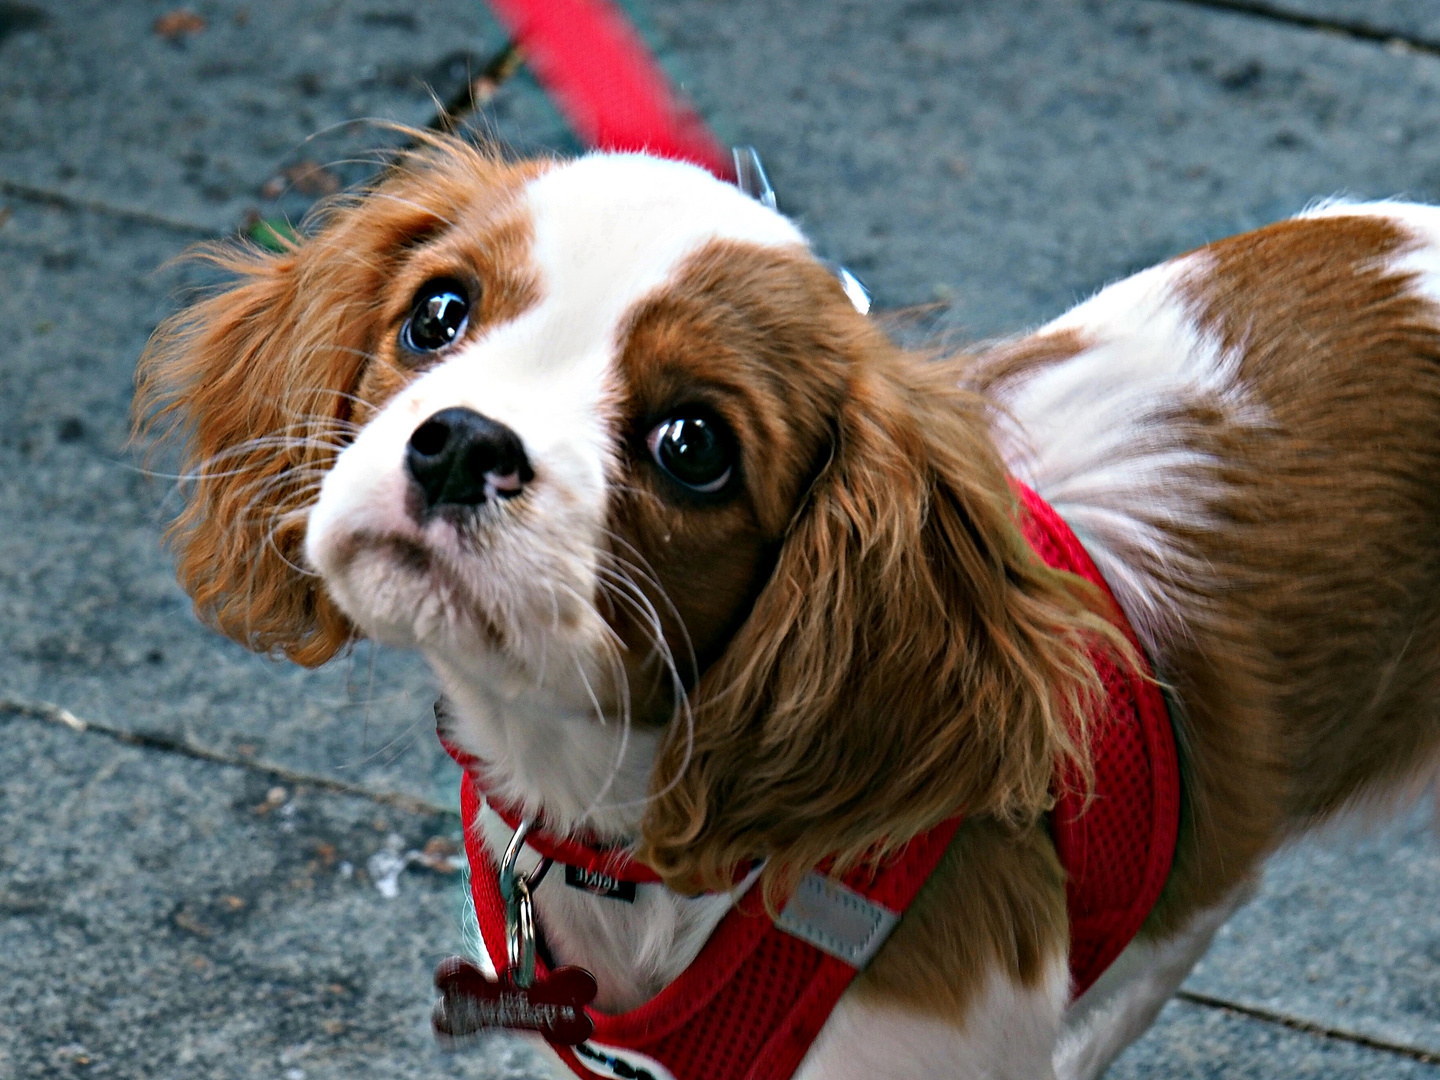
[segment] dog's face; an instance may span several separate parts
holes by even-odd
[[[385,642],[423,649],[456,670],[543,687],[567,707],[619,715],[625,704],[640,723],[669,720],[679,685],[689,689],[744,615],[828,437],[847,372],[828,327],[842,314],[845,298],[788,221],[694,168],[637,156],[598,156],[551,168],[480,200],[403,254],[367,334],[373,356],[356,385],[363,424],[329,469],[308,519],[305,559],[321,573],[327,593],[362,632]]]
[[[955,369],[906,356],[860,315],[790,222],[696,168],[634,156],[595,156],[564,164],[509,165],[448,141],[418,155],[364,196],[333,208],[314,237],[282,257],[223,251],[218,258],[242,280],[162,327],[142,367],[141,404],[167,401],[188,422],[197,486],[176,531],[181,576],[202,614],[251,647],[319,664],[358,634],[423,651],[451,678],[605,725],[620,717],[660,732],[641,851],[676,882],[727,882],[735,862],[763,854],[781,877],[831,854],[874,851],[957,811],[1037,814],[1087,689],[1086,639],[1100,624],[1072,583],[1048,570],[1025,548],[983,400],[958,388]]]

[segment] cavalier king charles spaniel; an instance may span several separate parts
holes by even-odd
[[[1435,769],[1440,725],[1440,210],[1400,203],[1336,204],[1181,256],[1115,284],[1037,331],[954,354],[907,352],[857,309],[793,222],[697,167],[630,154],[519,162],[437,136],[361,192],[330,203],[289,251],[220,245],[209,256],[236,279],[160,327],[138,373],[140,415],[179,428],[193,483],[172,534],[180,578],[204,620],[251,649],[318,666],[361,637],[423,653],[444,689],[444,737],[482,764],[488,796],[567,833],[621,845],[661,877],[626,904],[547,880],[534,899],[548,955],[594,972],[604,1012],[640,1007],[686,969],[735,901],[737,873],[778,902],[811,869],[875,860],[955,814],[965,819],[912,909],[839,1001],[801,1067],[804,1077],[1092,1077],[1148,1025],[1281,843],[1349,806],[1411,791]],[[1093,988],[1071,1001],[1064,875],[1047,822],[1059,775],[1086,776],[1097,649],[1153,668],[1169,699],[1182,768],[1183,807],[1170,877],[1141,932]],[[1050,504],[1084,544],[1115,600],[1038,560],[1017,528],[1017,479]],[[497,852],[510,830],[484,819]]]

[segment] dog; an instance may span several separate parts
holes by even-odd
[[[963,817],[910,908],[824,1020],[797,1069],[800,1077],[1094,1077],[1152,1021],[1279,845],[1351,807],[1397,800],[1434,772],[1440,728],[1440,210],[1402,203],[1324,204],[1293,219],[1183,255],[1114,284],[1037,331],[950,355],[906,351],[856,308],[793,222],[696,167],[634,154],[523,162],[437,136],[361,192],[328,204],[304,239],[280,254],[226,244],[208,256],[236,280],[161,325],[138,370],[140,416],[180,430],[192,484],[172,534],[179,576],[204,620],[251,649],[319,666],[360,637],[425,654],[444,690],[443,736],[472,762],[488,802],[630,854],[655,876],[628,903],[546,879],[533,898],[545,954],[594,973],[601,1013],[640,1009],[686,971],[742,896],[762,896],[772,916],[807,874],[876,866],[938,823]],[[1093,986],[1072,1000],[1064,870],[1049,821],[1065,777],[1092,777],[1099,656],[1166,689],[1184,800],[1170,870],[1141,930]],[[1045,565],[1021,536],[1016,485],[1037,492],[1082,543],[1107,589]],[[664,1075],[665,1063],[595,1058],[593,1075]],[[486,809],[476,827],[497,860],[512,830]]]

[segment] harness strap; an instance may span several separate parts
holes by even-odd
[[[873,932],[847,936],[826,921],[824,892],[836,889],[822,877],[805,881],[776,921],[768,917],[757,889],[745,893],[720,923],[693,963],[651,1001],[623,1015],[590,1012],[596,1031],[579,1049],[555,1047],[577,1076],[639,1080],[789,1080],[841,996],[897,918],[906,910],[950,843],[961,819],[954,817],[912,840],[897,856],[878,869],[857,868],[842,883],[857,898],[861,917],[873,919]],[[1073,994],[1081,995],[1131,940],[1159,896],[1171,864],[1178,826],[1179,776],[1173,733],[1159,686],[1147,672],[1123,669],[1103,651],[1093,657],[1108,700],[1108,712],[1096,720],[1092,741],[1095,784],[1088,802],[1071,778],[1057,776],[1058,798],[1050,823],[1057,853],[1066,870]],[[476,763],[447,742],[447,748],[466,768],[460,798],[474,901],[486,949],[493,958],[506,957],[504,913],[495,866],[477,824],[482,798],[475,779]],[[1077,574],[1113,597],[1074,533],[1037,494],[1016,483],[1022,532],[1045,563]],[[1124,630],[1141,658],[1140,645],[1127,626]]]
[[[682,1080],[789,1080],[858,967],[783,929],[766,914],[758,889],[744,893],[733,911],[722,920],[693,963],[655,998],[631,1012],[613,1015],[590,1011],[596,1027],[590,1043],[639,1051]],[[893,913],[905,911],[942,856],[961,820],[955,817],[911,841],[895,858],[878,870],[860,868],[841,879],[848,890]],[[494,862],[475,823],[482,799],[468,769],[462,782],[461,799],[475,908],[487,951],[493,958],[506,956],[504,917]],[[596,1075],[572,1049],[554,1048],[581,1078]],[[548,970],[542,961],[536,961],[539,974]]]
[[[1089,988],[1134,937],[1159,898],[1172,864],[1178,832],[1181,790],[1178,757],[1171,718],[1161,688],[1147,665],[1141,673],[1121,668],[1107,652],[1094,657],[1108,707],[1100,711],[1090,740],[1095,783],[1088,801],[1076,776],[1059,777],[1057,804],[1051,815],[1051,831],[1060,861],[1066,872],[1073,996],[1078,997]],[[1100,589],[1118,613],[1122,609],[1077,536],[1052,507],[1028,487],[1012,481],[1024,512],[1020,524],[1028,542],[1047,565],[1075,573]],[[1126,619],[1120,625],[1135,654],[1145,663],[1145,652]]]
[[[532,827],[525,840],[526,844],[539,854],[561,864],[612,878],[616,881],[639,884],[658,884],[663,879],[651,867],[635,859],[624,848],[588,842],[584,837],[560,836],[542,827]],[[519,827],[523,815],[487,794],[486,803],[512,830]],[[473,782],[472,775],[467,766],[467,782]],[[452,756],[456,756],[457,750],[451,749]]]

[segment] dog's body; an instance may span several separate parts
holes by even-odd
[[[626,905],[546,880],[535,897],[550,953],[594,971],[607,1012],[639,1006],[688,966],[733,900],[723,888],[741,862],[766,859],[757,888],[783,890],[825,856],[873,857],[956,812],[967,819],[913,907],[828,1020],[800,1072],[803,1077],[1094,1077],[1154,1016],[1280,843],[1358,801],[1398,795],[1436,764],[1440,728],[1440,211],[1398,204],[1334,207],[1190,254],[1115,285],[1039,332],[954,360],[928,361],[900,352],[854,310],[790,223],[695,169],[631,156],[515,167],[443,142],[330,216],[316,237],[285,257],[229,256],[242,284],[194,308],[158,338],[145,368],[148,401],[169,394],[192,426],[199,483],[181,527],[181,574],[203,614],[249,645],[318,664],[359,633],[425,652],[449,698],[448,738],[483,762],[488,790],[549,824],[631,844],[666,878]],[[1115,646],[1103,602],[1037,563],[1017,537],[1009,475],[1025,481],[1062,514],[1088,548],[1174,699],[1186,795],[1180,843],[1166,891],[1139,938],[1083,998],[1070,1002],[1064,880],[1043,821],[1058,768],[1086,761],[1083,714],[1094,648]],[[497,856],[510,834],[493,815],[484,824]]]

